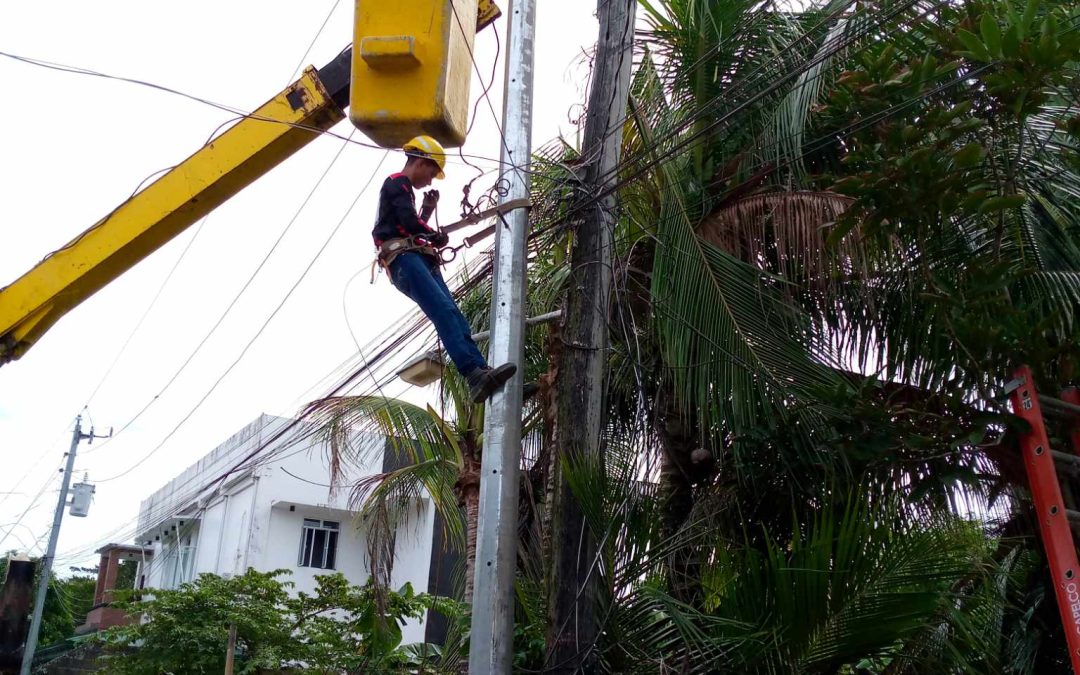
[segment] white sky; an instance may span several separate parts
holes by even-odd
[[[122,426],[156,395],[221,314],[281,233],[343,142],[324,136],[211,214],[155,306],[93,399],[91,395],[197,228],[192,228],[63,318],[24,358],[0,368],[0,540],[0,549],[43,549],[59,486],[59,469],[76,416],[89,401],[88,413],[99,434]],[[0,225],[0,286],[8,284],[123,201],[147,175],[185,159],[231,114],[180,97],[132,84],[52,71],[0,57],[0,77],[7,95],[0,122]],[[399,157],[391,156],[323,256],[234,370],[159,451],[125,477],[100,484],[89,518],[65,517],[58,549],[58,573],[69,564],[95,562],[91,551],[137,515],[139,501],[261,413],[293,415],[304,401],[323,392],[309,388],[356,353],[343,316],[343,293],[357,338],[362,346],[412,307],[384,278],[369,286],[367,272],[373,257],[370,233],[381,178],[400,167]],[[244,110],[252,110],[282,90],[335,1],[199,0],[177,3],[119,0],[97,3],[39,0],[0,4],[0,51],[152,82]],[[177,380],[132,427],[105,446],[81,444],[75,476],[100,480],[128,469],[162,441],[232,363],[311,260],[381,159],[383,152],[351,144],[221,328]],[[567,114],[584,100],[582,53],[596,42],[594,3],[575,0],[538,1],[533,146],[562,134],[575,138]],[[304,65],[324,66],[351,40],[352,5],[339,1]],[[500,146],[491,110],[482,102],[465,153],[497,159]],[[476,174],[454,157],[442,185],[441,223],[455,221],[462,184]],[[477,36],[476,55],[485,79],[490,76],[495,40],[490,28]],[[501,62],[491,96],[496,113],[502,114]],[[491,174],[477,183],[473,194],[495,182]],[[351,127],[346,120],[333,130],[347,136]],[[482,88],[474,77],[471,95],[475,102]],[[495,24],[505,48],[505,20]],[[10,527],[29,508],[21,526]]]

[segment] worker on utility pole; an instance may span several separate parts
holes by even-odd
[[[397,289],[416,303],[433,324],[457,370],[468,382],[472,401],[479,404],[505,384],[516,372],[517,366],[511,362],[491,368],[472,339],[470,326],[458,307],[442,277],[438,250],[448,244],[448,235],[429,226],[427,222],[438,205],[439,192],[431,189],[424,194],[420,214],[416,212],[414,190],[429,187],[434,179],[443,179],[446,160],[445,151],[437,141],[429,136],[417,136],[403,146],[407,159],[402,171],[388,176],[381,189],[377,217],[373,233],[380,263]]]

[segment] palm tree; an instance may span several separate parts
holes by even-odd
[[[454,550],[464,553],[463,600],[471,601],[479,509],[479,482],[483,443],[484,406],[471,403],[467,383],[454,368],[446,366],[440,382],[441,411],[379,394],[329,397],[311,404],[305,413],[330,450],[333,483],[339,483],[348,464],[367,465],[373,452],[392,451],[401,467],[363,478],[350,486],[350,503],[367,532],[372,569],[383,572],[382,582],[387,585],[392,562],[394,533],[402,526],[408,526],[416,516],[415,504],[429,495]],[[484,270],[475,278],[476,269],[465,269],[460,280],[467,291],[458,298],[463,312],[478,330],[483,329],[491,286],[484,283]],[[523,414],[524,455],[535,463],[541,412],[527,399]],[[533,381],[545,367],[543,328],[533,331],[527,340],[525,378]],[[387,439],[387,448],[363,440],[374,436]]]
[[[604,464],[563,467],[602,546],[595,569],[605,587],[604,631],[595,649],[609,672],[1050,672],[1061,659],[1049,607],[1030,540],[1003,538],[970,516],[1013,509],[1023,498],[1007,465],[1009,420],[991,395],[1018,362],[1040,365],[1039,379],[1060,384],[1079,355],[1074,337],[1080,287],[1076,102],[1070,92],[1080,47],[1062,3],[1032,3],[1014,10],[1003,2],[939,4],[912,0],[865,5],[834,1],[795,13],[745,1],[643,0],[650,26],[641,36],[620,168]],[[477,409],[452,403],[450,416],[385,400],[353,398],[323,405],[340,456],[348,457],[343,431],[376,423],[417,465],[369,483],[355,494],[366,517],[403,518],[405,499],[426,490],[468,541],[469,469],[482,445]],[[577,202],[573,148],[560,142],[540,152],[535,165],[530,314],[555,308],[565,289],[566,258]],[[552,453],[547,398],[529,413],[540,460],[530,465],[519,587],[521,626],[543,625],[544,540],[559,536],[543,516]],[[556,328],[536,334],[529,356],[533,374],[567,377],[546,367],[560,346]],[[486,292],[480,276],[472,313],[482,325]],[[527,668],[543,666],[542,655],[529,654]]]
[[[1004,420],[987,395],[1019,360],[1046,362],[1050,376],[1068,362],[1077,298],[1076,216],[1067,198],[1076,193],[1065,128],[1076,107],[1015,107],[1031,97],[1065,101],[1069,55],[1046,56],[1036,79],[1018,78],[1039,24],[1054,26],[1033,3],[1026,19],[995,6],[996,27],[979,31],[1015,35],[1021,44],[988,63],[963,53],[969,9],[914,3],[887,4],[854,11],[837,4],[796,16],[779,14],[769,5],[674,1],[647,4],[655,21],[636,77],[624,155],[619,277],[613,382],[611,424],[651,418],[631,443],[660,454],[659,487],[667,539],[678,529],[690,541],[699,525],[739,532],[737,519],[717,515],[714,498],[739,503],[740,515],[789,531],[790,512],[816,511],[837,480],[872,478],[875,489],[904,495],[908,522],[917,525],[941,509],[965,510],[957,496],[989,495],[1001,488],[1000,469],[980,445]],[[668,567],[673,581],[695,575],[712,548],[684,546]],[[1074,54],[1075,40],[1048,30],[1048,41]],[[1038,193],[1036,204],[1016,193],[1021,180]],[[681,599],[700,596],[691,583]]]
[[[467,570],[471,572],[475,546],[476,490],[474,485],[479,459],[479,437],[472,417],[475,413],[471,406],[458,410],[459,418],[447,420],[434,409],[380,396],[345,396],[319,400],[309,410],[330,448],[333,470],[332,481],[338,485],[348,463],[364,464],[372,452],[392,452],[402,460],[400,468],[366,477],[346,487],[351,490],[350,503],[366,529],[371,569],[381,573],[380,583],[388,584],[393,561],[393,538],[399,527],[409,525],[417,515],[416,503],[429,496],[454,549],[466,553]],[[387,439],[387,446],[356,442],[371,432]],[[466,574],[466,600],[471,597],[471,578]]]
[[[655,347],[636,351],[662,385],[650,389],[663,468],[660,473],[666,529],[681,528],[688,541],[699,529],[738,532],[747,518],[794,536],[789,514],[816,511],[837,482],[872,478],[875,491],[904,495],[910,525],[957,505],[957,494],[989,496],[1001,488],[1000,468],[980,445],[1003,420],[988,395],[1021,360],[1046,364],[1043,377],[1055,377],[1075,356],[1073,317],[1077,309],[1076,179],[1066,121],[1077,112],[1066,91],[1077,43],[1070,33],[1053,30],[1055,8],[1030,5],[1024,18],[1002,6],[989,7],[994,28],[962,6],[897,3],[852,10],[838,3],[797,16],[781,16],[769,5],[672,1],[648,4],[653,23],[635,83],[627,154],[626,215],[651,251],[634,251],[651,269],[631,306],[645,306],[640,326],[651,322]],[[970,28],[983,36],[1012,35],[1019,44],[987,55],[970,52]],[[1039,23],[1068,55],[1031,57]],[[717,515],[715,498],[739,504],[738,520]],[[717,551],[704,545],[683,558],[706,559]],[[702,568],[681,564],[677,579]],[[1017,78],[1026,69],[1039,77]]]

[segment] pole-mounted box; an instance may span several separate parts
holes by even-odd
[[[95,491],[95,485],[88,483],[78,483],[71,486],[72,494],[69,511],[69,515],[77,517],[86,517]]]
[[[469,112],[469,91],[473,68],[471,53],[473,48],[478,12],[478,0],[415,0],[408,2],[381,0],[355,0],[354,29],[349,116],[353,123],[374,142],[384,147],[399,147],[415,136],[424,134],[432,136],[445,146],[455,147],[464,144]]]

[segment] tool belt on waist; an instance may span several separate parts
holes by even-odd
[[[396,238],[385,241],[379,246],[378,261],[387,270],[396,257],[407,252],[417,252],[437,259],[438,255],[436,249],[426,242],[422,237],[412,236],[404,238]]]

